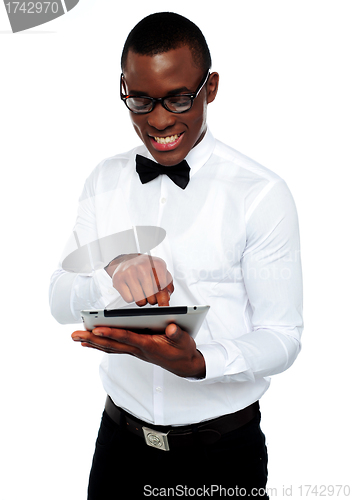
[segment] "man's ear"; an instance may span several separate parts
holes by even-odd
[[[121,75],[120,84],[122,92],[126,95],[127,94],[128,94],[125,81],[124,82],[124,78],[123,73]]]
[[[214,72],[210,74],[207,84],[207,102],[208,104],[214,101],[215,98],[217,94],[219,83],[219,74],[215,72]]]

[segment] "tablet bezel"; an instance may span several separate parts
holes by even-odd
[[[210,307],[206,305],[193,305],[191,306],[175,306],[136,308],[125,308],[109,310],[105,309],[87,310],[82,310],[81,315],[84,325],[87,330],[92,330],[96,327],[103,326],[126,329],[139,333],[158,334],[164,333],[166,326],[171,323],[175,323],[190,334],[194,339],[198,331],[206,316]]]

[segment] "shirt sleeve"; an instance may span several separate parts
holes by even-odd
[[[51,278],[49,292],[49,296],[51,313],[58,322],[62,324],[72,324],[81,322],[81,310],[88,309],[102,309],[112,302],[112,298],[120,298],[119,294],[111,287],[111,279],[104,269],[97,270],[90,275],[82,275],[78,273],[72,273],[64,271],[60,266],[54,273]]]
[[[244,282],[248,298],[248,318],[250,326],[248,333],[232,340],[219,338],[208,344],[196,346],[203,355],[206,363],[206,377],[198,383],[255,381],[256,378],[268,377],[284,371],[291,366],[300,351],[303,326],[302,283],[299,230],[296,208],[290,191],[282,180],[278,180],[265,188],[265,194],[259,194],[247,211],[246,228],[246,247],[243,253],[241,264]]]
[[[112,285],[112,280],[104,269],[91,270],[91,272],[69,272],[63,269],[62,264],[65,257],[78,248],[78,244],[83,246],[98,239],[95,209],[95,171],[86,181],[79,203],[77,218],[72,234],[67,243],[58,267],[51,277],[49,291],[49,298],[51,313],[58,322],[62,324],[81,323],[81,309],[102,309],[108,306],[115,307],[122,307],[126,303]]]

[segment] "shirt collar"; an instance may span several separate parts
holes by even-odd
[[[209,159],[215,147],[215,138],[211,133],[208,128],[204,137],[199,144],[192,149],[188,154],[185,159],[191,168],[190,175],[191,178]]]

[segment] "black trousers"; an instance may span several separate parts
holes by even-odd
[[[147,446],[142,438],[131,433],[115,423],[104,411],[97,439],[88,486],[88,500],[123,500],[130,497],[138,499],[158,497],[208,497],[269,499],[265,492],[267,480],[267,452],[264,435],[260,427],[260,414],[246,425],[223,436],[216,444],[208,445],[196,444],[190,448],[165,451]]]

